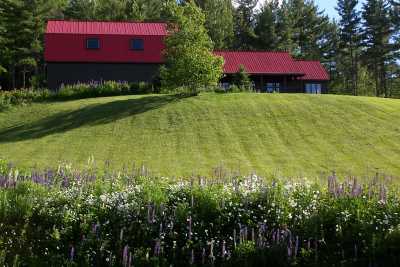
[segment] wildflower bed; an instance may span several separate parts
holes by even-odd
[[[328,180],[328,186],[312,184],[304,180],[296,182],[267,182],[254,175],[221,181],[199,178],[181,181],[143,177],[140,172],[107,172],[100,175],[90,170],[79,172],[66,167],[44,172],[20,173],[10,166],[0,164],[0,264],[7,266],[132,266],[251,266],[350,266],[398,266],[400,249],[400,204],[397,190],[388,188],[386,184],[377,179],[366,185],[358,184],[356,179],[347,179],[342,184],[334,174]]]

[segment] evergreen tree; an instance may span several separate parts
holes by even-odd
[[[348,66],[343,70],[343,74],[346,80],[346,89],[353,93],[351,94],[357,95],[358,65],[361,43],[360,31],[359,30],[361,21],[360,12],[357,11],[358,0],[338,0],[337,10],[340,17],[339,25],[340,27],[340,52],[343,60],[345,60],[344,65]]]
[[[164,87],[169,88],[184,87],[190,90],[190,94],[196,94],[201,87],[213,86],[217,84],[222,74],[223,63],[223,59],[213,55],[213,44],[207,33],[205,26],[205,16],[201,9],[193,2],[189,2],[181,6],[173,2],[168,4],[171,20],[168,27],[171,34],[166,39],[166,49],[165,53],[166,59],[166,66],[161,68],[161,80]]]
[[[251,86],[251,80],[248,73],[246,71],[244,66],[242,65],[241,65],[238,72],[234,74],[234,84],[242,91],[249,91],[252,89]]]
[[[95,19],[115,21],[124,20],[128,19],[127,18],[127,12],[128,0],[98,0],[96,1],[95,12]]]
[[[323,50],[326,46],[328,30],[331,24],[329,18],[321,12],[313,1],[293,0],[289,0],[286,6],[289,17],[292,30],[293,53],[296,57],[306,59],[318,60],[327,52]]]
[[[324,56],[323,61],[330,75],[330,85],[329,87],[331,92],[342,93],[342,79],[343,75],[339,72],[343,69],[340,64],[342,61],[340,58],[341,54],[339,52],[340,35],[339,28],[338,24],[334,21],[333,21],[329,30],[329,34],[327,37],[328,42],[327,43],[326,53]]]
[[[8,70],[9,85],[13,88],[27,85],[27,74],[34,73],[36,80],[39,79],[38,75],[44,71],[38,68],[44,66],[43,57],[44,32],[46,23],[49,18],[56,18],[60,16],[62,7],[65,2],[56,0],[5,0],[0,3],[0,8],[3,12],[2,20],[7,31],[3,35],[4,41],[4,47],[2,50],[2,56],[5,60],[5,64]]]
[[[247,50],[251,50],[255,48],[256,35],[254,31],[255,23],[255,8],[258,4],[258,0],[235,0],[238,6],[235,12],[235,38],[234,47],[237,49]]]
[[[4,37],[6,30],[4,19],[5,16],[4,11],[0,4],[0,49],[0,89],[1,87],[1,80],[2,76],[1,75],[6,72],[5,63],[5,48],[6,41]]]
[[[281,3],[280,7],[277,12],[277,18],[276,31],[278,40],[277,41],[277,49],[283,51],[287,51],[291,53],[292,53],[294,49],[293,38],[292,39],[293,33],[293,25],[291,20],[289,14],[288,2],[286,0],[282,0]]]
[[[97,0],[69,0],[66,8],[64,12],[66,18],[71,19],[84,20],[88,20],[101,19],[96,16],[96,14]]]
[[[391,2],[392,10],[391,15],[392,17],[392,21],[394,25],[394,32],[395,48],[393,49],[397,50],[397,53],[395,55],[397,59],[400,59],[400,0],[392,0]]]
[[[163,14],[165,6],[168,1],[166,0],[128,0],[128,18],[131,19],[141,21],[151,21],[162,20],[163,18]]]
[[[388,65],[393,62],[394,48],[395,47],[390,41],[394,33],[394,25],[390,13],[389,2],[385,0],[368,0],[364,5],[362,15],[364,20],[363,39],[365,48],[364,57],[364,61],[372,72],[375,80],[375,94],[378,96],[383,95],[388,98],[389,94],[387,83],[388,73]]]
[[[234,35],[234,22],[233,13],[234,9],[230,0],[196,0],[196,3],[202,8],[204,12],[206,17],[206,21],[205,26],[207,30],[210,37],[214,43],[214,46],[216,50],[231,48],[232,44]]]
[[[277,13],[279,9],[279,1],[275,0],[274,1],[266,2],[262,8],[260,13],[257,17],[257,24],[255,28],[255,34],[257,35],[258,47],[263,50],[275,50],[278,48],[278,44],[279,40],[278,41],[277,24],[278,20],[277,18],[278,14]]]

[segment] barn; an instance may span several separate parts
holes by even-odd
[[[47,24],[45,35],[45,56],[48,86],[52,89],[57,89],[66,84],[71,84],[110,80],[132,82],[153,82],[157,79],[160,66],[164,63],[163,52],[165,47],[164,40],[168,33],[166,23],[143,22],[78,21],[50,20]],[[253,82],[255,89],[262,92],[328,93],[327,83],[330,77],[320,62],[316,61],[298,61],[292,58],[290,54],[286,52],[252,51],[214,51],[215,54],[224,58],[224,74],[220,84],[226,86],[231,84],[234,74],[243,66]]]

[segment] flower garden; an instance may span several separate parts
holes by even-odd
[[[400,202],[397,188],[382,177],[377,176],[365,183],[360,183],[354,178],[337,177],[333,173],[325,183],[315,184],[303,179],[287,182],[264,179],[256,176],[207,179],[199,177],[183,180],[147,177],[145,169],[99,172],[91,167],[79,172],[66,165],[54,170],[23,172],[3,161],[0,165],[0,265],[5,266],[229,266],[355,266],[400,266]]]

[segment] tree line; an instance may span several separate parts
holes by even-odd
[[[297,59],[319,60],[325,65],[331,76],[330,90],[334,93],[358,95],[371,95],[387,97],[400,96],[400,0],[367,0],[361,6],[358,0],[337,0],[338,20],[332,20],[311,0],[268,0],[258,9],[258,0],[180,0],[178,4],[183,5],[189,1],[193,1],[202,11],[205,17],[204,24],[215,50],[229,49],[234,50],[271,50],[288,51]],[[43,58],[44,32],[47,19],[114,20],[167,21],[172,18],[166,7],[176,0],[1,0],[0,5],[0,85],[4,88],[37,87],[45,86],[45,64]]]

